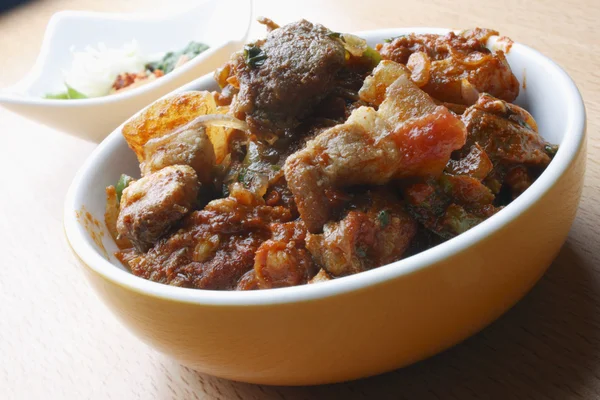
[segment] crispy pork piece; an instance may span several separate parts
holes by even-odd
[[[432,100],[403,74],[386,88],[386,96],[377,111],[369,107],[360,107],[353,112],[346,122],[323,132],[307,143],[305,148],[295,153],[287,159],[284,170],[286,179],[296,201],[299,213],[311,233],[319,233],[332,214],[332,209],[326,192],[334,188],[361,184],[382,185],[394,179],[402,178],[439,176],[444,169],[453,151],[459,149],[465,144],[466,134],[464,126],[459,118],[442,106],[436,106]],[[392,63],[379,65],[374,72],[374,77],[388,75],[381,72],[382,69],[397,69]],[[378,86],[374,79],[364,85]],[[391,80],[386,78],[384,85]]]
[[[404,209],[398,198],[388,193],[374,192],[359,200],[358,207],[348,212],[342,220],[325,224],[323,234],[308,234],[306,241],[308,248],[317,262],[329,274],[335,277],[353,274],[377,267],[401,259],[411,242],[417,231],[417,223]]]
[[[139,165],[144,176],[160,170],[166,166],[175,165],[187,165],[193,168],[198,178],[199,182],[205,185],[209,184],[212,180],[213,176],[213,169],[216,163],[214,148],[205,131],[204,127],[201,126],[193,128],[188,128],[180,129],[170,134],[160,137],[151,139],[145,143],[144,148],[145,160]]]
[[[139,252],[145,252],[163,236],[168,233],[173,226],[192,210],[196,200],[199,186],[196,174],[191,167],[183,165],[175,165],[166,167],[129,184],[124,190],[120,202],[120,210],[117,222],[117,229],[119,234],[129,239]]]

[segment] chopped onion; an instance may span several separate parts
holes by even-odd
[[[244,131],[248,130],[248,126],[246,122],[238,119],[229,115],[217,114],[209,114],[200,116],[191,121],[182,128],[185,129],[195,128],[199,126],[221,126],[235,129],[239,130]]]
[[[411,72],[411,79],[417,86],[422,87],[426,85],[430,81],[430,76],[431,62],[429,56],[425,53],[419,51],[411,54],[406,65]]]
[[[479,91],[466,79],[461,79],[461,95],[464,101],[468,104],[474,104],[477,102],[479,95]]]
[[[459,63],[469,67],[474,68],[480,65],[490,58],[490,55],[485,53],[479,52],[475,52],[465,55],[461,53],[456,51],[455,49],[450,46],[447,47],[447,48],[453,59],[454,59]]]
[[[367,49],[367,44],[366,40],[354,35],[345,33],[341,35],[341,39],[343,43],[345,48],[352,56],[356,57],[360,57],[364,54]]]

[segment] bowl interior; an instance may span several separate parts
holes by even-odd
[[[547,190],[568,166],[584,139],[585,114],[581,98],[574,84],[565,72],[550,60],[531,48],[515,43],[506,56],[521,85],[521,92],[516,102],[530,111],[538,123],[540,132],[546,140],[562,146],[546,172],[525,193],[499,213],[465,233],[436,247],[416,255],[376,269],[329,282],[325,285],[311,285],[282,289],[272,289],[267,292],[279,292],[282,296],[294,293],[316,293],[330,286],[329,294],[338,290],[349,290],[371,282],[375,283],[426,265],[451,253],[459,251],[483,236],[514,218],[527,207],[532,206],[542,193]],[[139,167],[134,153],[129,149],[118,127],[91,155],[77,175],[68,195],[65,210],[65,225],[68,239],[76,252],[86,263],[101,273],[133,285],[143,286],[147,290],[176,297],[185,292],[191,298],[204,298],[205,292],[218,292],[176,288],[147,281],[132,276],[112,255],[117,248],[102,223],[105,204],[105,187],[116,183],[121,173],[139,177]],[[410,32],[423,32],[442,33],[448,30],[420,28],[405,28],[356,33],[366,39],[372,45],[385,39]],[[104,251],[74,215],[83,208],[101,222],[98,229],[102,230]],[[216,86],[211,76],[205,76],[177,90],[214,90]],[[250,293],[219,293],[218,296],[242,296],[246,298],[262,296],[259,291]],[[494,45],[496,38],[492,38],[489,45]]]

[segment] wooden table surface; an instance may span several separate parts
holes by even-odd
[[[575,80],[583,94],[588,114],[588,158],[586,182],[579,213],[564,247],[546,275],[519,304],[481,333],[444,353],[413,366],[368,379],[336,385],[291,388],[259,386],[237,383],[202,375],[181,366],[138,341],[107,310],[85,282],[63,239],[62,210],[64,195],[75,173],[96,144],[57,132],[0,109],[0,361],[0,398],[5,399],[264,399],[345,398],[468,399],[473,398],[516,399],[600,399],[600,111],[600,2],[596,0],[512,0],[489,2],[478,0],[431,0],[424,3],[404,0],[306,0],[294,2],[256,0],[255,14],[269,16],[281,24],[303,17],[340,31],[409,26],[432,26],[459,28],[486,26],[536,48],[558,62]],[[134,11],[179,6],[178,1],[142,0],[39,0],[0,16],[0,86],[5,86],[23,76],[36,58],[47,21],[54,12],[64,9]],[[251,36],[258,37],[263,30],[255,24]]]

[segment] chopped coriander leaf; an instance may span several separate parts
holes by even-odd
[[[379,212],[377,217],[382,228],[385,228],[390,222],[390,215],[388,210],[383,210]]]
[[[261,49],[255,45],[251,44],[244,47],[244,56],[247,64],[252,68],[259,67],[263,65],[267,57],[266,53]]]
[[[125,174],[122,174],[119,179],[117,183],[115,188],[117,196],[117,200],[120,204],[121,197],[124,190],[133,180],[133,178]]]
[[[70,99],[83,99],[88,98],[86,95],[80,92],[66,84],[65,84],[67,88],[67,92],[69,100]]]
[[[393,38],[384,39],[384,42],[387,43],[391,43],[394,39],[401,38],[406,36],[408,35],[398,35],[400,36],[392,37]]]
[[[88,98],[86,95],[80,92],[66,84],[67,90],[63,92],[46,94],[43,98],[50,99],[84,99]]]
[[[240,170],[237,177],[237,181],[240,182],[244,182],[247,171],[247,170],[248,169],[244,168]]]
[[[189,60],[194,58],[201,53],[207,50],[210,46],[199,42],[191,41],[184,49],[179,51],[166,53],[161,60],[146,64],[146,69],[153,71],[158,69],[162,70],[165,75],[173,71],[178,63],[181,57],[184,56]]]
[[[357,247],[356,252],[359,257],[364,258],[365,258],[367,254],[365,250],[363,248],[359,247]]]
[[[326,35],[331,38],[342,39],[342,34],[339,32],[330,32]]]

